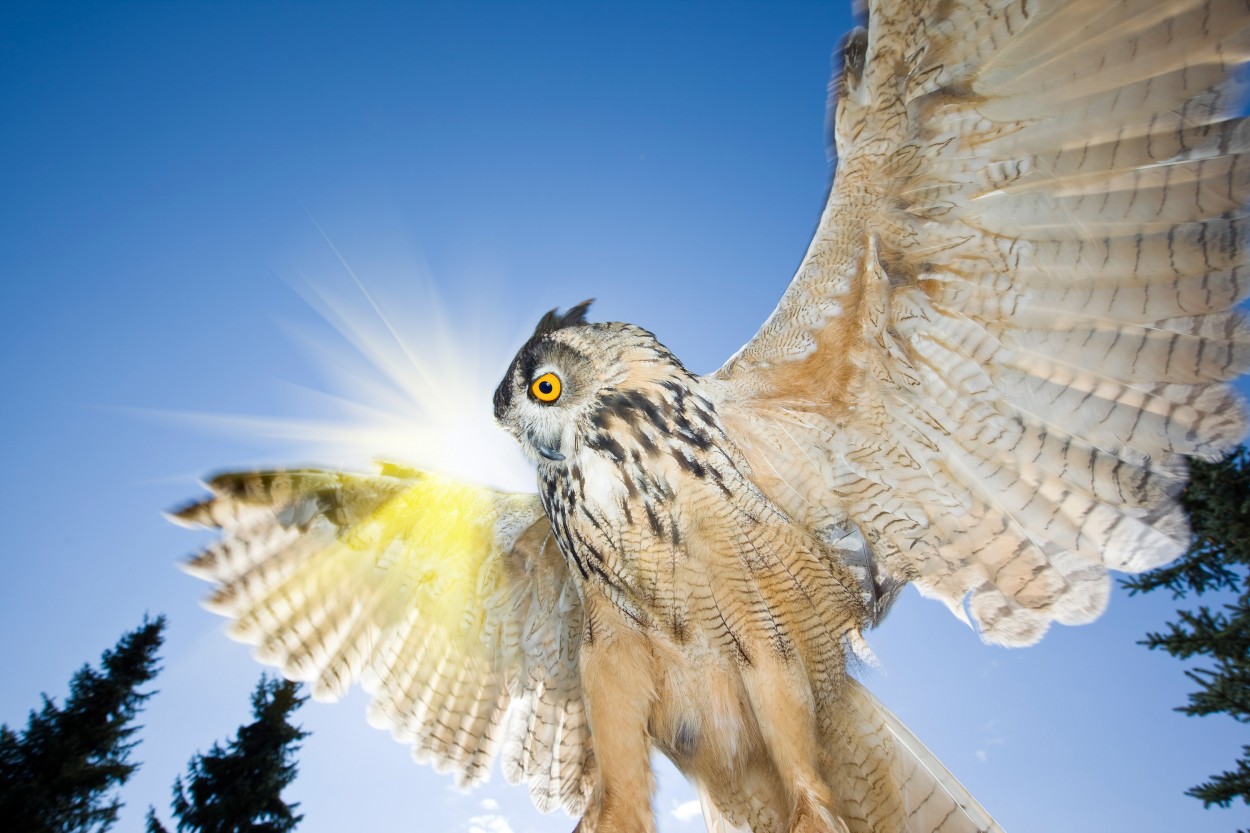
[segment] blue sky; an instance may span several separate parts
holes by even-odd
[[[695,370],[710,371],[751,335],[780,295],[806,245],[827,188],[824,99],[831,52],[850,23],[844,3],[34,3],[6,3],[0,16],[0,366],[0,498],[10,526],[1,560],[0,721],[20,725],[42,691],[61,698],[71,672],[153,611],[171,617],[158,695],[149,702],[119,830],[138,829],[149,802],[167,819],[169,786],[193,752],[229,735],[243,719],[260,667],[197,605],[206,588],[173,567],[203,539],[165,523],[158,513],[197,494],[197,477],[219,468],[306,460],[289,444],[166,415],[169,411],[299,416],[321,406],[291,384],[326,389],[326,378],[302,344],[328,330],[293,286],[330,285],[352,293],[343,262],[417,321],[432,321],[427,289],[440,292],[459,337],[478,350],[489,388],[543,310],[595,296],[594,317],[646,325]],[[1227,830],[1248,823],[1244,809],[1206,811],[1182,791],[1233,759],[1245,735],[1229,721],[1188,719],[1172,712],[1188,690],[1178,662],[1133,644],[1174,610],[1170,599],[1117,596],[1101,621],[1080,629],[1057,628],[1040,646],[1019,652],[987,647],[942,608],[909,592],[871,640],[882,666],[860,674],[1012,833],[1055,831]],[[523,790],[494,781],[467,797],[364,721],[359,691],[337,706],[309,703],[299,716],[310,732],[290,797],[303,803],[304,831],[569,830],[571,820],[534,813]],[[674,810],[693,795],[668,768],[655,803],[662,831],[700,830]]]

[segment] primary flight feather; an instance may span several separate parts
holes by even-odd
[[[1216,457],[1244,436],[1244,412],[1228,384],[1250,364],[1250,337],[1235,307],[1245,296],[1246,197],[1250,180],[1239,71],[1250,48],[1250,10],[1244,2],[882,0],[868,5],[865,27],[848,35],[832,104],[838,163],[827,205],[797,275],[757,335],[713,375],[693,375],[647,331],[629,324],[587,322],[588,303],[545,317],[512,362],[493,399],[494,416],[537,464],[538,494],[507,494],[388,462],[372,476],[312,469],[223,474],[209,481],[212,496],[176,516],[223,532],[188,568],[218,585],[209,606],[236,620],[232,632],[320,697],[336,698],[356,679],[374,696],[369,717],[466,785],[481,779],[497,757],[508,780],[527,783],[538,808],[565,807],[584,831],[652,831],[650,749],[660,749],[697,786],[712,831],[968,833],[1000,828],[904,726],[847,673],[847,657],[909,581],[999,644],[1029,645],[1053,623],[1087,623],[1106,607],[1110,570],[1143,571],[1180,555],[1189,534],[1175,497],[1184,484],[1186,456]]]

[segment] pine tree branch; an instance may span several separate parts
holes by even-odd
[[[242,726],[225,747],[215,742],[208,753],[192,756],[185,780],[177,778],[173,787],[172,809],[180,833],[215,833],[222,830],[244,830],[269,833],[288,833],[304,818],[295,812],[299,804],[283,802],[281,792],[295,777],[298,770],[293,757],[299,748],[298,742],[308,734],[289,722],[289,716],[308,699],[299,695],[299,683],[262,676],[252,695],[253,723]]]
[[[39,711],[30,712],[25,731],[20,734],[4,726],[0,732],[0,817],[9,824],[5,830],[21,833],[25,831],[106,831],[116,823],[122,803],[113,791],[127,781],[139,765],[129,759],[138,741],[128,741],[139,728],[132,723],[151,693],[138,690],[158,673],[157,652],[163,640],[165,618],[145,619],[140,627],[124,635],[113,649],[102,654],[99,670],[84,665],[71,679],[69,695],[61,707],[45,694]]]
[[[1174,563],[1121,582],[1133,594],[1167,588],[1175,598],[1212,593],[1235,593],[1238,598],[1216,610],[1203,604],[1195,610],[1177,610],[1177,621],[1166,622],[1166,632],[1149,632],[1139,644],[1163,650],[1182,660],[1203,657],[1214,660],[1214,666],[1185,670],[1185,675],[1199,687],[1188,695],[1188,704],[1175,710],[1194,717],[1223,713],[1242,723],[1250,722],[1250,453],[1242,446],[1223,460],[1214,463],[1195,460],[1191,465],[1191,480],[1180,499],[1189,516],[1193,537],[1188,551]],[[1244,746],[1235,766],[1188,790],[1187,794],[1203,801],[1205,806],[1229,807],[1238,796],[1250,804],[1250,746]]]

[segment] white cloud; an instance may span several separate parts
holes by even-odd
[[[498,809],[498,802],[491,798],[486,798],[481,801],[481,808],[488,811],[494,811]]]
[[[983,738],[979,748],[975,750],[974,755],[978,761],[985,762],[988,758],[989,752],[992,747],[1005,744],[1007,740],[1002,731],[1000,721],[996,719],[992,719],[980,726],[980,733]]]
[[[702,812],[699,800],[690,800],[677,805],[672,809],[671,814],[673,817],[682,822],[688,822],[701,816]]]
[[[513,833],[513,830],[507,820],[501,815],[493,813],[470,817],[467,824],[467,833]]]

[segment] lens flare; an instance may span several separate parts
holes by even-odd
[[[490,397],[526,333],[517,320],[486,310],[486,293],[461,299],[452,312],[427,280],[363,282],[348,268],[352,283],[336,293],[321,282],[293,286],[325,321],[292,328],[299,342],[310,350],[324,378],[323,386],[290,385],[292,414],[267,416],[214,413],[173,414],[178,419],[234,435],[276,440],[297,462],[362,471],[374,470],[376,460],[392,461],[503,490],[533,492],[535,475],[513,439],[494,423]]]

